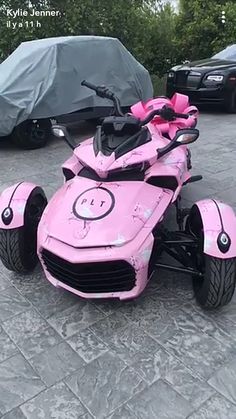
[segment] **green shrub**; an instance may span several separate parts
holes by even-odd
[[[152,82],[154,90],[154,96],[161,96],[166,94],[166,76],[165,76],[161,78],[159,76],[155,75],[151,75]]]

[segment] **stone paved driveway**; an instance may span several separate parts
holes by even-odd
[[[189,278],[160,272],[155,276],[142,296],[136,301],[124,303],[110,302],[90,302],[81,300],[70,294],[54,288],[46,281],[39,268],[31,275],[23,277],[9,273],[0,265],[0,418],[5,419],[90,419],[94,418],[127,419],[236,419],[236,299],[227,307],[217,312],[205,312],[196,305]],[[230,115],[204,113],[200,119],[201,136],[192,148],[195,175],[200,172],[205,176],[201,183],[189,186],[184,193],[184,199],[190,202],[211,195],[226,200],[236,208],[236,117]],[[30,152],[25,152],[6,147],[0,147],[0,190],[20,179],[40,182],[50,197],[62,180],[59,165],[71,154],[65,144],[57,140],[44,149]]]

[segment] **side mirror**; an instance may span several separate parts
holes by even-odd
[[[186,145],[195,142],[199,136],[199,130],[194,128],[190,128],[186,129],[182,129],[178,130],[173,140],[169,142],[166,146],[160,149],[157,149],[158,157],[159,158],[163,156],[177,147],[181,145]]]
[[[53,125],[52,127],[52,131],[53,135],[59,138],[63,138],[67,143],[72,150],[74,150],[76,146],[73,140],[73,139],[69,133],[66,127],[62,125]]]
[[[197,129],[192,128],[188,129],[182,129],[178,130],[173,141],[175,141],[180,144],[184,145],[192,143],[196,141],[199,136],[199,130]]]

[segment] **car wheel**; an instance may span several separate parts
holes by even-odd
[[[218,308],[227,304],[231,301],[234,293],[236,281],[236,258],[232,258],[224,259],[205,254],[203,249],[204,237],[204,233],[201,219],[196,211],[191,212],[186,221],[186,232],[189,234],[193,234],[198,240],[198,247],[194,249],[190,252],[195,263],[196,268],[202,275],[201,277],[197,276],[193,276],[193,287],[195,296],[198,303],[204,308],[209,309]]]
[[[14,129],[11,135],[11,137],[15,144],[16,145],[21,148],[30,150],[31,149],[35,149],[40,148],[45,146],[51,136],[51,123],[50,119],[43,119],[39,120],[27,120],[23,122],[16,127]]]
[[[226,108],[227,112],[232,113],[236,113],[236,90],[235,90],[231,93],[230,93],[229,97],[226,103]]]
[[[197,277],[193,278],[193,286],[196,299],[202,307],[207,308],[218,308],[227,304],[231,301],[235,289],[236,275],[236,258],[222,259],[207,255],[204,255],[204,274],[202,280]]]
[[[0,259],[4,265],[8,270],[23,274],[32,271],[38,263],[37,250],[37,230],[40,219],[47,204],[47,200],[42,189],[37,187],[33,191],[28,199],[25,210],[24,219],[24,225],[18,228],[10,229],[0,229]]]

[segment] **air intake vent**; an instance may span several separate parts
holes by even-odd
[[[135,269],[127,262],[122,260],[114,261],[89,263],[73,264],[57,256],[44,248],[42,251],[42,258],[47,270],[54,278],[67,285],[83,293],[102,293],[115,292],[130,291],[135,285]]]

